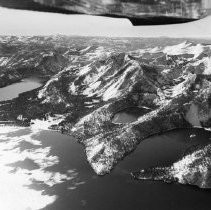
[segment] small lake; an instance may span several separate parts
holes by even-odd
[[[211,191],[201,190],[195,187],[151,181],[139,181],[135,180],[130,176],[130,172],[144,167],[148,167],[158,165],[166,165],[178,159],[183,152],[189,147],[193,145],[210,143],[210,133],[202,130],[195,129],[177,130],[169,132],[165,134],[149,138],[142,142],[135,151],[118,164],[111,173],[102,177],[96,175],[91,168],[86,160],[85,154],[81,145],[76,142],[73,138],[51,131],[34,130],[29,128],[22,128],[0,127],[0,163],[1,173],[0,178],[1,192],[0,203],[3,204],[2,210],[10,210],[14,208],[17,210],[35,209],[58,210],[115,210],[119,209],[124,210],[155,210],[159,209],[166,210],[210,210],[211,205],[210,202]]]
[[[21,82],[15,83],[2,88],[0,88],[0,101],[10,100],[17,97],[21,93],[35,89],[41,86],[42,84],[42,80],[36,77],[31,77],[29,78],[23,79]]]
[[[112,121],[115,124],[125,124],[134,122],[141,116],[142,116],[150,111],[150,109],[145,107],[130,107],[126,108],[114,114]]]

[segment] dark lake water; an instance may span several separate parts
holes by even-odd
[[[2,88],[0,88],[0,101],[9,100],[10,100],[16,97],[21,93],[35,89],[41,86],[42,84],[42,80],[38,78],[34,77],[30,77],[32,78],[28,78],[24,79],[20,82],[12,84]]]
[[[149,181],[141,181],[133,180],[130,174],[131,171],[146,167],[157,165],[167,165],[173,161],[177,160],[180,156],[190,145],[209,143],[210,133],[202,130],[193,129],[172,131],[162,135],[152,137],[140,143],[136,151],[127,157],[115,167],[111,174],[101,177],[97,176],[93,171],[87,162],[82,146],[69,136],[64,135],[51,131],[34,130],[29,128],[20,128],[9,132],[0,127],[0,153],[1,157],[0,166],[1,170],[6,171],[7,168],[11,177],[13,184],[10,190],[8,185],[4,188],[0,190],[1,195],[8,192],[10,196],[7,199],[12,203],[18,199],[24,198],[24,195],[32,195],[28,199],[24,200],[21,207],[16,209],[34,209],[37,204],[37,209],[60,210],[115,210],[119,209],[124,210],[155,210],[159,209],[168,210],[207,210],[211,208],[210,195],[211,197],[211,191],[201,190],[195,187],[185,186],[178,184],[166,184],[161,182]],[[0,201],[3,202],[4,196],[1,196]],[[5,180],[4,179],[0,181],[1,186]],[[15,188],[19,189],[16,191],[12,190]],[[17,202],[14,206],[18,207]]]
[[[151,110],[143,107],[129,107],[127,108],[122,110],[116,113],[113,117],[112,122],[116,124],[122,124],[135,122],[139,117],[145,114]]]

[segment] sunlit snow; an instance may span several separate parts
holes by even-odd
[[[66,173],[48,171],[49,167],[57,165],[60,162],[59,157],[51,154],[51,146],[43,146],[42,139],[40,139],[39,134],[45,130],[51,125],[63,119],[59,116],[54,118],[50,117],[45,121],[39,120],[34,120],[32,126],[28,128],[7,126],[0,126],[0,187],[0,201],[2,210],[36,210],[41,209],[57,200],[57,195],[48,195],[44,190],[38,189],[34,185],[35,182],[42,183],[48,188],[63,182],[77,178],[78,173],[74,170],[67,170]],[[77,188],[77,182],[71,186],[75,189]]]

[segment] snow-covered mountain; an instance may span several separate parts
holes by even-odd
[[[29,123],[32,119],[43,118],[47,119],[49,116],[62,115],[63,121],[50,127],[73,136],[84,145],[88,161],[97,174],[103,175],[109,172],[121,159],[134,150],[141,141],[152,135],[176,128],[202,127],[211,128],[210,118],[211,64],[211,45],[199,42],[164,39],[155,40],[151,39],[144,39],[84,38],[78,37],[72,38],[59,36],[57,37],[5,37],[1,38],[0,73],[0,78],[7,76],[7,84],[13,83],[13,75],[21,75],[17,78],[22,78],[35,73],[46,76],[46,83],[41,87],[35,90],[21,94],[17,99],[0,103],[0,120],[11,120],[17,123]],[[117,121],[120,112],[125,110],[132,112],[135,117],[129,121],[121,122]],[[208,160],[200,156],[204,160],[196,162],[197,167]],[[203,151],[208,155],[209,148]],[[192,185],[192,178],[187,182]],[[199,171],[202,175],[205,171]]]

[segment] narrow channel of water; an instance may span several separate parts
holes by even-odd
[[[38,78],[34,77],[30,77],[30,78],[23,79],[21,82],[15,83],[2,88],[0,88],[0,101],[10,100],[17,97],[21,93],[35,89],[41,86],[42,84],[42,80]]]
[[[126,170],[131,171],[138,170],[142,168],[145,168],[159,166],[168,166],[174,162],[177,161],[193,147],[197,145],[205,145],[211,143],[211,132],[200,129],[179,129],[167,132],[161,135],[157,135],[149,138],[141,142],[136,150],[122,161],[118,166]]]

